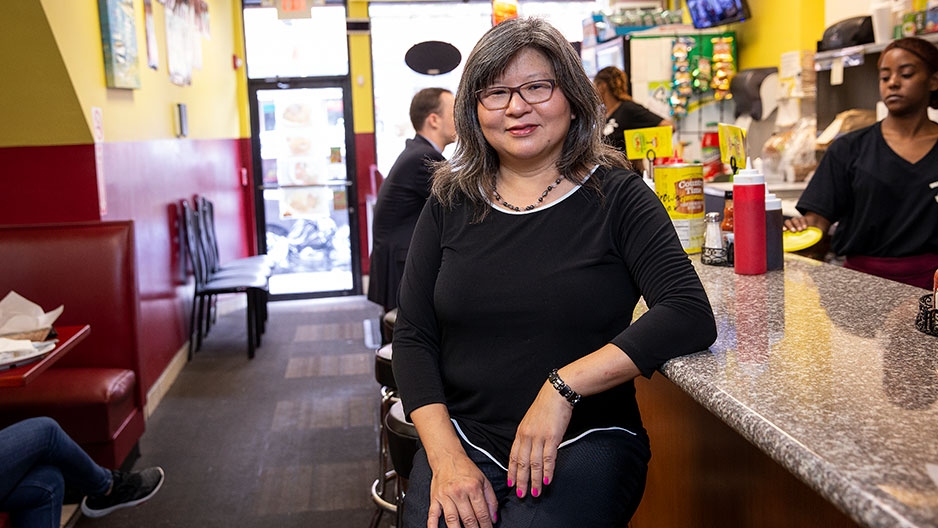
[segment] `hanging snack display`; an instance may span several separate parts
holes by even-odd
[[[690,62],[690,56],[696,44],[694,39],[686,37],[679,37],[673,40],[672,49],[672,88],[669,100],[672,117],[683,117],[687,115],[689,99],[693,94],[693,79]]]
[[[710,91],[711,89],[712,73],[711,62],[709,58],[705,57],[697,57],[696,64],[692,71],[693,83],[693,89],[696,94],[702,94]]]
[[[733,55],[733,37],[729,36],[715,37],[710,40],[713,45],[712,68],[712,78],[710,85],[714,91],[714,98],[718,101],[732,98],[732,94],[730,91],[730,82],[736,71]]]

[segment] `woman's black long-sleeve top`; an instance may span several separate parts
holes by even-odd
[[[470,210],[464,203],[448,210],[432,197],[419,218],[405,268],[393,345],[393,371],[407,413],[430,403],[444,403],[464,438],[505,465],[517,426],[550,372],[611,343],[621,348],[647,377],[670,358],[706,349],[717,337],[712,311],[705,291],[661,203],[636,173],[622,169],[598,168],[590,177],[600,179],[603,196],[585,186],[577,187],[558,200],[527,213],[513,214],[494,208],[481,223],[472,223]],[[565,441],[597,428],[618,427],[644,435],[632,381],[584,399],[575,407]],[[632,323],[634,309],[641,296],[649,310]]]

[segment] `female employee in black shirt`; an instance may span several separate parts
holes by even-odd
[[[673,126],[672,122],[652,112],[632,99],[629,93],[628,77],[623,71],[613,65],[600,69],[593,81],[596,90],[604,105],[606,119],[603,134],[606,141],[611,145],[626,153],[624,131],[634,129],[662,126]]]
[[[845,255],[844,267],[929,289],[938,263],[938,123],[929,120],[928,107],[938,108],[938,49],[927,41],[911,37],[893,41],[883,50],[879,62],[879,90],[888,113],[881,122],[838,138],[828,149],[796,207],[804,216],[786,220],[787,230],[801,231],[813,225],[826,234],[833,222],[837,222],[830,249],[839,255]]]
[[[624,156],[602,142],[600,102],[574,50],[560,33],[543,20],[522,18],[502,22],[485,34],[468,57],[456,97],[457,148],[452,159],[439,165],[434,174],[432,194],[417,224],[405,267],[394,339],[393,368],[404,406],[419,433],[421,447],[415,457],[404,506],[405,527],[449,526],[514,527],[625,526],[642,496],[650,451],[631,381],[639,375],[649,376],[669,358],[706,349],[715,340],[715,324],[708,299],[662,205],[637,174],[624,168]],[[642,296],[650,309],[632,324],[635,305]]]

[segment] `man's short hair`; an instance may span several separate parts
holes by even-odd
[[[442,93],[451,93],[451,91],[443,88],[424,88],[417,92],[413,98],[410,107],[410,118],[415,131],[421,130],[428,116],[433,113],[439,114],[442,112],[441,99],[440,97]]]

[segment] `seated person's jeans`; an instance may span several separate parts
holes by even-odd
[[[66,482],[89,495],[100,495],[105,493],[111,485],[112,475],[110,471],[98,465],[51,418],[33,418],[19,422],[0,431],[0,510],[9,513],[14,526],[59,528]]]

